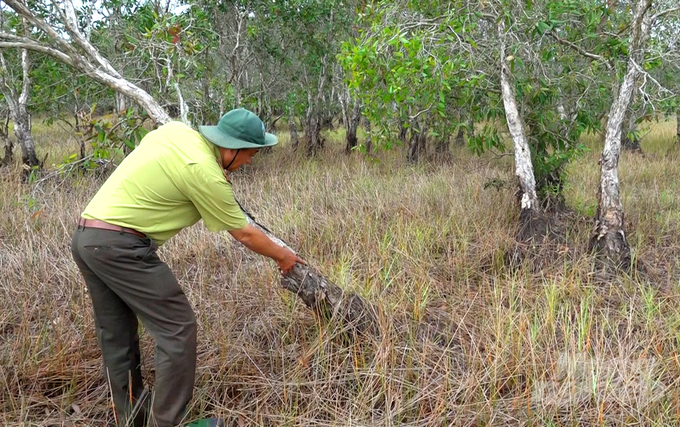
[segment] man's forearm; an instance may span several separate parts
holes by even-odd
[[[253,251],[261,255],[266,256],[275,260],[281,260],[284,256],[286,250],[272,241],[260,230],[250,225],[248,225],[242,229],[230,231],[230,234],[237,240]]]

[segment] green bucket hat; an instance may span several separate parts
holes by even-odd
[[[276,136],[266,132],[264,124],[258,116],[252,112],[242,108],[228,111],[220,120],[217,126],[199,126],[199,132],[212,143],[220,147],[231,149],[246,149],[253,148],[260,149],[278,144],[278,140]]]

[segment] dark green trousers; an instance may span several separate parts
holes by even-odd
[[[153,240],[126,233],[90,228],[77,227],[72,240],[72,254],[84,278],[93,304],[96,332],[114,402],[118,425],[171,427],[181,422],[187,405],[192,396],[196,364],[196,320],[189,302],[169,268],[156,254],[157,246]],[[155,342],[155,388],[148,402],[137,402],[143,394],[138,329],[138,318]],[[131,413],[136,404],[141,410],[135,414]]]

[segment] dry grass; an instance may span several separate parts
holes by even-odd
[[[507,425],[680,425],[679,342],[680,214],[678,152],[673,146],[673,123],[655,124],[642,142],[645,156],[623,153],[620,169],[630,244],[638,264],[646,266],[647,274],[622,275],[607,284],[595,279],[586,246],[596,202],[600,144],[596,138],[586,138],[592,151],[572,166],[567,198],[574,211],[565,217],[566,242],[541,269],[507,267],[505,254],[512,246],[518,213],[510,190],[483,189],[485,181],[512,178],[512,159],[478,158],[456,150],[454,164],[407,166],[402,152],[380,153],[377,162],[343,155],[341,143],[333,144],[315,160],[297,157],[284,144],[233,178],[237,195],[253,214],[341,287],[358,293],[379,308],[382,336],[347,344],[338,325],[322,325],[293,295],[279,289],[277,273],[269,261],[245,251],[226,234],[210,234],[200,224],[182,232],[161,249],[194,306],[199,323],[199,364],[191,415],[218,414],[240,425],[396,426]],[[20,182],[17,170],[0,171],[0,423],[4,425],[105,425],[111,415],[94,332],[90,302],[68,249],[74,220],[101,183],[101,178],[75,177],[49,180],[30,187]],[[37,126],[35,135],[43,151],[52,153],[47,163],[59,163],[70,149],[67,135]],[[151,385],[153,367],[152,342],[143,336],[144,370]]]

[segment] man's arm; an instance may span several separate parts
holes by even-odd
[[[271,258],[276,261],[283,275],[286,275],[294,266],[297,263],[305,264],[304,260],[300,258],[292,251],[275,243],[270,239],[260,230],[248,223],[244,228],[233,230],[229,230],[229,233],[237,240],[253,251],[264,256]]]

